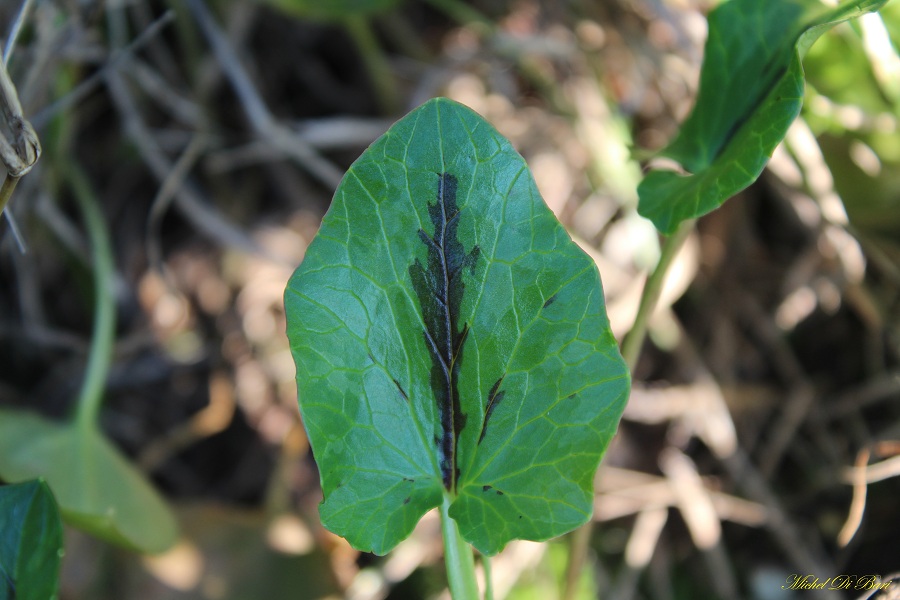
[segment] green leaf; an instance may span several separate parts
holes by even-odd
[[[145,478],[95,429],[51,422],[31,413],[0,409],[0,477],[8,481],[16,482],[38,477],[44,477],[56,496],[64,520],[108,541],[136,550],[153,553],[164,551],[177,540],[177,524],[167,505]]]
[[[807,50],[823,32],[840,22],[881,8],[888,0],[858,0],[846,2],[835,8],[826,7],[818,0],[729,0],[709,14],[709,30],[696,105],[675,140],[661,154],[680,163],[688,175],[663,170],[651,171],[639,186],[639,213],[652,221],[662,233],[671,234],[682,221],[707,214],[755,181],[801,109],[804,86],[802,59]]]
[[[348,17],[370,15],[386,12],[399,4],[401,0],[269,0],[265,0],[270,4],[297,17],[331,21],[344,19]]]
[[[386,553],[409,534],[422,515],[448,497],[462,536],[484,554],[495,554],[511,539],[546,540],[583,524],[591,515],[594,472],[617,426],[629,389],[629,376],[610,331],[596,265],[572,241],[543,202],[522,156],[480,116],[451,100],[435,98],[400,120],[356,161],[342,180],[319,232],[285,290],[289,340],[296,365],[300,408],[319,467],[325,498],[319,510],[324,525],[362,550]]]
[[[62,528],[55,500],[46,483],[40,480],[33,480],[23,483],[0,487],[0,513],[3,525],[0,529],[0,597],[22,600],[46,600],[57,598],[60,564],[62,553]]]

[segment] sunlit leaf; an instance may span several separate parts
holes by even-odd
[[[888,0],[854,0],[835,7],[827,7],[818,0],[730,0],[710,13],[708,37],[697,102],[678,135],[661,154],[678,162],[689,173],[685,175],[665,170],[651,171],[639,186],[639,213],[651,220],[662,233],[671,234],[682,221],[706,214],[755,181],[801,108],[804,85],[802,59],[807,50],[824,31],[840,22],[881,8]]]
[[[177,524],[166,504],[145,478],[94,428],[79,428],[73,424],[53,423],[31,413],[3,410],[0,414],[0,477],[8,481],[16,482],[38,477],[44,478],[54,492],[64,520],[108,541],[146,552],[160,552],[173,544],[177,537]]]
[[[14,598],[18,600],[49,600],[56,597],[58,589],[60,562],[62,554],[62,528],[55,500],[46,483],[38,479],[27,482],[0,487],[0,589],[0,598]]]
[[[569,531],[589,519],[593,500],[592,477],[621,416],[630,380],[609,327],[598,273],[594,262],[575,245],[542,200],[523,158],[483,118],[455,102],[437,98],[414,110],[378,139],[348,171],[304,260],[288,284],[285,297],[290,343],[296,364],[300,408],[320,470],[325,499],[319,511],[324,525],[362,550],[385,553],[410,533],[422,515],[449,497],[450,511],[465,539],[486,554],[496,553],[511,539],[544,540]]]

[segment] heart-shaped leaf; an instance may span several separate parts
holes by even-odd
[[[28,482],[0,487],[0,515],[2,522],[0,529],[0,598],[16,598],[20,600],[46,600],[56,598],[62,549],[62,528],[55,500],[46,483],[40,480],[33,480]]]
[[[146,479],[93,427],[79,427],[74,424],[51,422],[31,413],[6,410],[0,410],[0,477],[8,481],[18,482],[36,477],[44,478],[54,492],[64,519],[70,523],[108,541],[144,552],[162,552],[177,540],[177,525],[171,511]]]
[[[689,174],[683,175],[664,170],[651,171],[639,186],[639,213],[652,221],[661,232],[671,234],[682,221],[709,213],[757,179],[777,146],[800,111],[804,88],[802,59],[808,49],[823,32],[838,23],[881,8],[888,0],[852,0],[837,7],[827,7],[818,0],[729,0],[709,14],[709,30],[696,105],[676,138],[661,154],[680,163]]]
[[[319,510],[324,525],[362,550],[385,553],[407,536],[424,513],[447,499],[462,536],[484,554],[495,554],[511,539],[546,540],[575,528],[590,518],[593,496],[592,477],[618,423],[629,389],[629,376],[609,327],[597,267],[571,240],[541,198],[522,156],[480,116],[451,100],[435,98],[400,120],[355,162],[342,181],[317,236],[284,293],[290,343],[296,365],[300,408],[320,470],[325,498]]]

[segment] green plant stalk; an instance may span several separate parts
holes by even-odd
[[[108,230],[99,206],[99,202],[84,172],[76,165],[66,161],[64,168],[64,174],[70,185],[86,226],[91,245],[94,270],[94,323],[88,361],[76,408],[76,421],[79,428],[96,427],[103,396],[105,384],[111,361],[114,340],[116,313],[112,290],[114,265]]]
[[[445,562],[449,587],[453,600],[478,600],[478,589],[475,577],[473,553],[471,547],[462,539],[455,521],[449,515],[450,499],[445,495],[441,509],[442,534],[445,554]]]
[[[634,324],[622,342],[622,355],[632,374],[636,367],[647,331],[648,323],[657,305],[667,273],[676,255],[693,229],[695,219],[689,219],[681,223],[676,231],[664,241],[658,263],[645,284]]]
[[[593,530],[593,519],[573,532],[571,536],[569,552],[564,579],[564,584],[563,593],[561,597],[565,600],[572,600],[576,595],[579,586],[579,582],[585,565],[589,544]]]
[[[659,260],[644,287],[633,326],[623,340],[621,351],[630,372],[636,368],[642,346],[646,336],[649,320],[657,305],[667,273],[675,257],[694,227],[695,219],[689,219],[681,223],[675,233],[668,237],[663,244]],[[572,534],[569,558],[566,571],[562,600],[571,600],[575,597],[587,554],[594,522],[590,521]]]
[[[494,600],[492,580],[491,558],[487,556],[482,556],[482,566],[484,574],[485,582],[484,600]]]
[[[353,39],[365,66],[378,100],[379,109],[386,114],[393,114],[399,104],[394,79],[384,52],[375,36],[371,25],[364,16],[352,15],[343,19],[344,27]]]

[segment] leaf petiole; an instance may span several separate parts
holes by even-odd
[[[493,600],[494,597],[493,592],[492,578],[491,559],[490,557],[482,555],[481,561],[484,574],[484,585],[485,589],[484,594],[484,600]]]
[[[689,219],[681,222],[676,231],[665,239],[658,263],[648,278],[642,291],[640,302],[633,326],[626,335],[622,343],[621,352],[630,373],[635,370],[646,335],[649,321],[657,305],[666,276],[676,255],[693,229],[696,219]],[[593,520],[589,522],[573,533],[562,598],[566,600],[574,599],[585,562],[593,528]]]
[[[636,367],[641,348],[645,339],[649,320],[655,309],[661,293],[664,281],[672,262],[693,228],[696,219],[689,219],[682,222],[673,234],[667,237],[663,244],[659,260],[654,270],[649,277],[642,292],[638,312],[632,327],[622,342],[622,355],[632,373]]]
[[[479,597],[477,583],[475,577],[473,552],[471,547],[462,539],[455,521],[450,517],[448,512],[451,501],[445,494],[440,510],[441,516],[442,533],[445,555],[445,562],[449,587],[453,600],[475,600]]]
[[[65,175],[70,184],[85,223],[91,243],[94,272],[94,323],[88,362],[76,409],[76,421],[80,429],[96,426],[107,374],[110,366],[115,331],[116,311],[112,290],[114,267],[109,234],[100,209],[97,197],[80,167],[70,164],[65,167]]]

